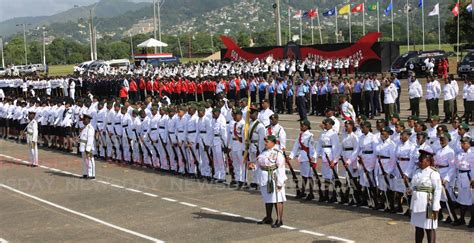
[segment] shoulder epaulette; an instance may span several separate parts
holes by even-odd
[[[430,166],[431,169],[435,171],[438,171],[438,168],[434,167],[435,166]]]

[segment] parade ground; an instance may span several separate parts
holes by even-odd
[[[0,140],[0,242],[62,242],[66,241],[83,242],[119,242],[154,241],[199,242],[240,241],[268,242],[409,242],[414,240],[414,228],[410,225],[408,217],[398,214],[391,214],[364,208],[318,202],[314,200],[309,202],[294,199],[295,187],[289,174],[284,215],[284,227],[274,230],[270,226],[256,224],[264,215],[264,206],[259,191],[230,188],[227,184],[213,184],[188,178],[170,175],[143,168],[123,165],[97,160],[97,177],[94,181],[81,179],[81,158],[74,155],[41,148],[39,156],[40,168],[27,167],[27,146],[10,141]],[[474,231],[464,226],[455,227],[441,223],[436,235],[439,242],[474,242]],[[291,149],[299,131],[298,115],[282,115],[280,120],[288,135],[287,148]],[[319,137],[321,117],[309,116],[315,136]],[[405,119],[409,115],[407,98],[405,91],[402,95],[401,117]],[[424,102],[420,105],[422,114],[427,114]],[[298,173],[299,165],[295,160],[291,162]],[[458,107],[462,110],[462,100],[458,100]]]

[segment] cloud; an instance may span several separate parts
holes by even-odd
[[[2,21],[13,18],[17,17],[38,16],[47,16],[51,15],[67,10],[71,8],[75,5],[83,6],[100,1],[98,0],[0,0],[0,21]]]

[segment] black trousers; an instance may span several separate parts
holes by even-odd
[[[300,118],[301,119],[303,120],[306,119],[307,115],[306,106],[306,100],[304,96],[297,96],[296,100],[296,104]]]
[[[327,105],[327,95],[325,94],[323,95],[318,95],[317,101],[318,99],[317,106],[317,110],[319,114],[324,114],[324,110]]]
[[[361,93],[353,93],[352,96],[352,102],[356,115],[358,115],[362,113],[362,97]]]
[[[311,97],[311,114],[315,114],[319,113],[317,111],[317,101],[318,95],[316,94],[312,94]]]
[[[277,94],[276,97],[276,112],[278,113],[282,113],[284,112],[283,99],[283,94]]]
[[[420,101],[420,98],[411,98],[413,99],[409,99],[410,103],[411,111],[411,115],[417,115],[415,116],[419,117],[420,111],[419,105]]]
[[[293,96],[288,96],[286,99],[287,112],[288,114],[292,114],[293,112]]]
[[[275,98],[275,94],[273,93],[269,93],[269,97],[268,100],[269,98],[270,109],[273,111],[275,111],[275,106],[274,106],[275,104],[275,100],[274,102]]]
[[[376,113],[375,112],[373,100],[373,92],[371,91],[365,91],[363,92],[364,98],[364,113],[367,117],[372,116]]]
[[[257,93],[256,91],[251,91],[251,95],[250,93],[251,97],[251,101],[253,102],[256,102],[257,100],[256,101]]]
[[[264,98],[265,100],[265,91],[259,91],[259,103],[262,103],[263,101]]]

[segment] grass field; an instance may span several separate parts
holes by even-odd
[[[49,76],[58,76],[69,75],[73,73],[73,69],[74,65],[72,64],[68,65],[53,65],[49,66]]]
[[[452,44],[441,44],[441,48],[440,49],[438,44],[426,44],[425,46],[425,50],[443,50],[447,52],[454,52],[454,45]],[[401,45],[400,48],[400,53],[406,53],[408,50],[408,46],[404,45]],[[415,47],[412,45],[410,45],[410,51],[418,50],[422,50],[422,45],[416,45],[416,50]]]

